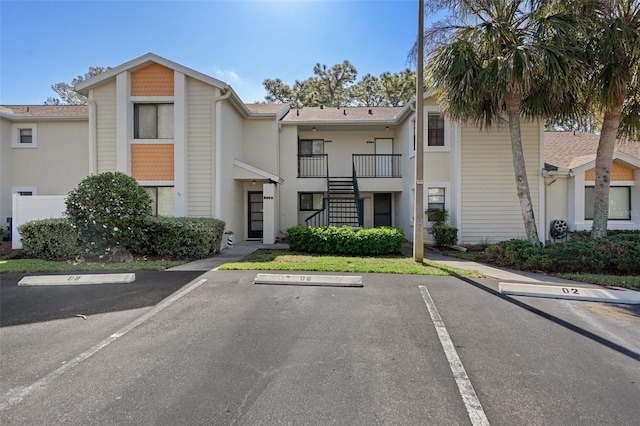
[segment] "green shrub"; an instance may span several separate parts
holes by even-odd
[[[598,242],[591,240],[569,240],[563,243],[548,245],[546,251],[553,260],[553,272],[588,272],[599,273],[605,271],[606,260],[605,255],[598,249]]]
[[[526,265],[528,261],[533,263],[537,269],[540,264],[544,264],[549,263],[541,257],[535,257],[543,255],[542,248],[532,246],[527,240],[511,239],[487,247],[484,252],[488,260],[506,266],[511,266],[520,268]]]
[[[78,253],[77,241],[78,237],[77,231],[68,219],[45,219],[28,222],[18,227],[22,240],[22,244],[25,255],[32,258],[53,260],[58,259],[65,259],[74,256]]]
[[[355,230],[346,226],[338,228],[333,226],[323,227],[309,227],[295,226],[287,229],[286,237],[292,251],[313,253],[329,253],[343,255],[381,255],[398,253],[404,240],[404,232],[398,228],[387,227],[371,228]]]
[[[85,251],[95,254],[103,253],[112,247],[121,246],[128,249],[139,245],[139,240],[144,239],[142,225],[151,212],[151,198],[142,187],[138,186],[136,181],[131,177],[119,172],[106,172],[96,175],[91,175],[82,180],[76,189],[70,192],[66,200],[66,214],[73,225],[77,228],[82,246]]]
[[[219,253],[225,225],[223,221],[211,218],[176,218],[148,217],[142,227],[144,235],[140,245],[136,247],[137,253],[184,258],[202,258]]]
[[[456,244],[458,240],[458,228],[453,227],[445,225],[434,225],[430,230],[438,247],[445,247],[452,246]]]

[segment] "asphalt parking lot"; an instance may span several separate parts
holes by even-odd
[[[483,424],[474,421],[434,319],[421,289],[427,291],[489,424],[636,424],[640,414],[640,313],[636,308],[567,301],[500,297],[496,295],[497,281],[398,275],[363,274],[364,288],[342,288],[253,285],[255,272],[218,271],[203,274],[167,272],[137,273],[136,283],[107,287],[19,288],[11,283],[19,278],[2,276],[0,422],[4,424]]]

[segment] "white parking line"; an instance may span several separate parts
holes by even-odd
[[[143,323],[207,281],[205,278],[200,280],[174,293],[159,303],[152,309],[91,348],[66,363],[29,386],[17,390],[15,389],[5,394],[0,402],[0,412],[5,410],[19,403],[26,397],[48,386],[50,382],[95,354],[105,347]]]
[[[420,285],[419,287],[443,348],[448,361],[459,391],[471,421],[474,426],[488,426],[489,422],[466,372],[437,309],[430,294],[425,286]]]

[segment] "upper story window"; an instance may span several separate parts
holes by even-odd
[[[428,113],[427,128],[427,146],[445,146],[445,122],[443,114],[439,113]]]
[[[144,104],[134,104],[134,139],[174,139],[174,104],[154,104],[146,103]]]
[[[299,140],[299,155],[307,155],[324,154],[324,140]]]
[[[13,132],[12,143],[12,147],[17,148],[37,148],[37,128],[36,124],[32,123],[17,123],[12,125]]]

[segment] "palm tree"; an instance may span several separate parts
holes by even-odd
[[[541,119],[555,115],[561,107],[565,108],[577,92],[575,73],[582,73],[583,64],[577,54],[577,48],[569,34],[576,28],[578,15],[566,8],[574,7],[573,1],[477,0],[444,0],[439,2],[454,13],[447,19],[435,24],[425,32],[425,44],[427,51],[426,81],[449,117],[464,122],[470,121],[482,127],[507,124],[509,128],[516,184],[527,240],[533,245],[540,244],[523,155],[520,120],[522,116],[529,119]]]
[[[603,119],[595,165],[594,214],[591,236],[597,238],[606,236],[609,204],[610,177],[616,138],[627,138],[634,139],[640,137],[640,0],[602,0],[597,2],[589,42],[585,44],[587,57],[594,66],[588,82],[586,99],[591,100],[595,109],[603,115]]]

